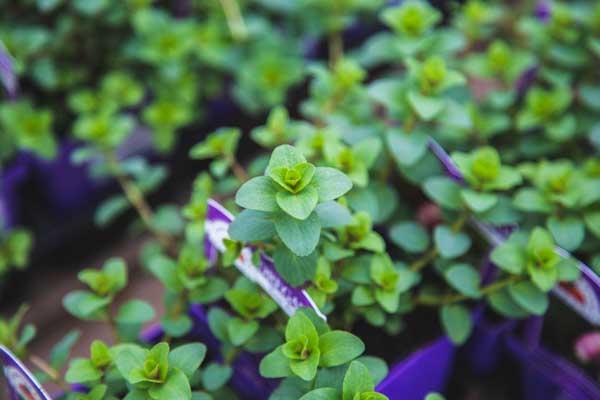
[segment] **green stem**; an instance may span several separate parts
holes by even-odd
[[[225,14],[228,26],[230,30],[232,36],[235,40],[240,42],[246,40],[248,36],[248,31],[243,17],[239,6],[236,0],[220,0],[221,5]]]
[[[420,296],[415,299],[415,304],[426,306],[442,306],[451,304],[471,299],[471,298],[459,293],[441,297],[425,296]],[[512,275],[506,278],[495,282],[481,288],[480,293],[485,296],[501,290],[510,285],[518,282],[524,279],[524,276]]]
[[[151,208],[147,202],[141,189],[125,174],[121,168],[118,160],[112,152],[105,152],[105,156],[110,170],[118,182],[128,200],[136,210],[142,220],[149,231],[154,235],[164,248],[173,254],[177,254],[177,245],[175,239],[171,236],[160,231],[155,228],[153,222],[154,218],[154,214]]]
[[[344,55],[344,49],[343,40],[342,36],[340,32],[336,30],[337,31],[332,31],[329,35],[328,41],[329,57],[329,62],[332,69],[343,57]]]

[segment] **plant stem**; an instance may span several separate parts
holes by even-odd
[[[418,272],[436,258],[439,252],[436,246],[434,245],[424,254],[418,259],[412,262],[409,267],[410,271]],[[460,231],[464,226],[470,216],[470,211],[466,209],[461,212],[461,213],[456,221],[455,220],[451,227],[454,232]]]
[[[332,69],[344,56],[344,52],[343,39],[341,33],[337,30],[330,32],[328,40],[329,58],[330,65]]]
[[[246,171],[236,158],[232,155],[233,156],[228,157],[229,162],[231,166],[231,169],[233,173],[240,182],[246,182],[249,178],[248,174]]]
[[[471,299],[471,298],[459,293],[440,297],[426,297],[422,296],[415,299],[416,304],[427,306],[442,306],[451,304]],[[524,276],[512,275],[504,279],[499,280],[481,288],[480,292],[482,296],[488,295],[498,291],[512,284],[520,281],[524,279]]]
[[[434,246],[427,251],[424,255],[410,264],[409,269],[414,272],[417,272],[428,265],[432,261],[438,256],[438,249]]]
[[[122,170],[116,157],[110,152],[105,152],[105,156],[109,167],[129,201],[136,210],[149,231],[154,235],[164,248],[173,254],[177,254],[177,245],[175,239],[171,236],[156,229],[153,224],[154,214],[151,208],[147,202],[141,189]]]
[[[220,0],[221,5],[225,14],[228,26],[230,30],[232,37],[237,41],[242,41],[246,40],[248,35],[248,31],[243,17],[239,6],[236,0]]]
[[[68,385],[62,380],[59,372],[50,365],[42,358],[35,355],[31,355],[29,359],[34,366],[44,373],[49,376],[54,383],[60,387],[63,391],[67,392],[70,390]]]

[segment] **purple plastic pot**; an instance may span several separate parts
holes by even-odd
[[[75,209],[79,209],[93,200],[98,189],[98,183],[94,182],[89,178],[86,166],[82,165],[74,165],[70,159],[73,152],[77,149],[77,145],[70,141],[64,141],[60,146],[58,153],[55,159],[51,160],[46,160],[35,157],[32,160],[35,170],[37,181],[39,186],[52,207],[59,212],[71,212]]]
[[[377,390],[392,399],[413,400],[423,400],[429,392],[443,392],[450,376],[457,349],[446,337],[442,337],[424,348],[415,352],[407,358],[392,368],[387,377],[377,386]]]
[[[532,348],[518,338],[512,336],[507,338],[507,347],[510,353],[520,366],[523,383],[523,398],[530,400],[561,400],[565,399],[576,400],[600,400],[600,389],[594,381],[587,377],[585,373],[564,359],[540,347]]]
[[[20,163],[18,158],[17,163],[16,163],[0,173],[0,228],[8,229],[18,224],[19,222],[20,209],[19,195],[18,191],[21,184],[26,178],[29,170],[24,163]]]

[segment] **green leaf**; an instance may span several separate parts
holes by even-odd
[[[316,189],[312,186],[308,186],[298,193],[292,193],[286,190],[278,191],[276,195],[276,200],[279,207],[285,212],[296,219],[305,220],[314,210],[319,200],[319,196]]]
[[[594,211],[596,212],[591,211],[593,212],[588,212],[584,214],[584,220],[586,224],[587,227],[590,231],[596,238],[600,239],[600,211]]]
[[[339,400],[340,395],[337,390],[333,388],[329,388],[325,387],[326,388],[321,388],[313,390],[307,393],[300,398],[300,400]]]
[[[68,359],[71,351],[73,347],[76,343],[80,337],[80,332],[77,330],[72,330],[64,336],[62,340],[57,343],[52,349],[50,355],[50,364],[54,369],[59,370],[64,366]]]
[[[239,346],[245,343],[251,338],[255,335],[259,328],[259,325],[257,321],[245,321],[239,318],[231,318],[227,324],[227,328],[228,336],[232,344],[236,346]]]
[[[177,369],[171,369],[164,383],[159,385],[152,385],[149,390],[150,397],[154,399],[172,399],[191,400],[192,396],[190,384],[186,375],[181,371]]]
[[[193,324],[190,318],[186,315],[180,315],[175,317],[163,316],[160,321],[162,327],[166,334],[175,337],[181,337],[188,333],[191,329]]]
[[[276,233],[275,226],[273,222],[273,214],[260,211],[250,210],[244,210],[239,214],[229,226],[228,231],[231,238],[238,241],[257,241],[271,239]]]
[[[398,164],[403,165],[413,165],[424,156],[428,148],[428,137],[426,134],[419,132],[406,133],[399,130],[393,130],[388,132],[387,139],[387,143],[392,155]]]
[[[462,344],[469,338],[472,328],[472,320],[468,309],[461,305],[446,305],[441,308],[440,313],[440,317],[445,330],[452,342],[458,345]]]
[[[158,278],[163,285],[169,290],[177,292],[183,289],[183,287],[178,277],[176,262],[165,256],[159,254],[152,257],[148,264],[148,268],[154,276]]]
[[[282,352],[283,345],[281,345],[272,352],[268,354],[262,359],[259,367],[260,373],[263,377],[270,378],[279,378],[293,375],[289,365],[290,361]]]
[[[315,210],[318,216],[322,228],[332,228],[345,226],[352,222],[352,217],[348,209],[337,202],[333,201],[329,201],[318,204]]]
[[[75,291],[69,293],[63,300],[63,305],[68,312],[77,317],[85,320],[88,319],[96,319],[100,317],[99,313],[111,302],[111,299],[107,297],[100,297],[88,291]]]
[[[477,298],[481,297],[480,288],[480,276],[477,270],[470,265],[466,264],[455,264],[445,271],[445,277],[449,284],[458,291],[468,297]]]
[[[141,324],[149,321],[153,319],[155,315],[153,307],[147,302],[139,300],[131,300],[120,307],[116,317],[117,324]]]
[[[161,232],[164,232],[173,235],[179,235],[184,230],[184,222],[178,207],[173,205],[163,205],[156,210],[152,222],[153,228]]]
[[[130,204],[126,198],[122,195],[116,195],[102,202],[98,207],[94,215],[94,221],[98,226],[103,227],[109,224],[116,218],[123,213],[129,208]]]
[[[358,306],[366,306],[374,304],[376,300],[375,301],[374,293],[368,287],[364,286],[356,286],[352,292],[351,300],[353,305]]]
[[[77,358],[72,360],[66,373],[65,378],[66,382],[71,384],[78,383],[85,383],[97,381],[103,376],[103,373],[93,365],[91,361],[87,359]]]
[[[112,350],[116,352],[115,361],[118,370],[123,377],[128,380],[132,370],[133,370],[142,366],[146,358],[148,351],[136,345],[130,344],[122,344]]]
[[[325,167],[317,167],[310,185],[316,189],[318,194],[319,202],[324,202],[334,200],[348,192],[352,187],[352,181],[343,173],[335,168]]]
[[[539,289],[533,284],[530,282],[519,282],[509,287],[509,292],[514,301],[524,309],[535,315],[542,315],[546,312],[549,303],[547,294]]]
[[[211,331],[217,338],[223,342],[227,342],[228,340],[227,323],[231,317],[226,312],[221,309],[217,307],[213,307],[209,309],[207,317],[209,326]]]
[[[558,280],[558,272],[556,268],[547,268],[549,269],[541,268],[536,267],[538,266],[534,266],[527,269],[529,273],[533,282],[537,287],[543,291],[548,291],[552,289],[556,284]]]
[[[507,241],[497,246],[492,252],[490,256],[491,261],[500,268],[512,274],[519,274],[524,271],[527,260],[525,251],[523,247],[511,241]]]
[[[427,179],[424,184],[424,191],[431,199],[443,207],[453,210],[460,209],[462,202],[460,195],[460,186],[450,178],[438,176],[439,177],[432,177]]]
[[[318,254],[315,250],[307,256],[298,256],[284,246],[278,246],[275,250],[273,257],[276,269],[285,280],[293,286],[298,286],[309,280],[313,279],[315,275],[317,267]]]
[[[374,383],[369,371],[365,365],[358,361],[353,361],[350,365],[344,377],[342,387],[342,400],[353,400],[357,398],[356,396],[364,392],[374,391]]]
[[[277,186],[270,177],[260,176],[251,179],[244,183],[239,189],[236,194],[235,200],[238,205],[244,208],[254,210],[269,212],[276,212],[279,208],[275,200],[275,196],[277,192]]]
[[[559,246],[569,251],[573,251],[579,248],[585,237],[585,227],[583,222],[581,219],[574,217],[568,217],[560,219],[555,217],[550,217],[547,221],[547,226]]]
[[[302,379],[306,381],[311,381],[315,378],[318,368],[319,359],[320,355],[318,348],[312,350],[311,354],[309,356],[306,360],[290,360],[290,368],[294,374],[298,376]]]
[[[575,260],[569,257],[570,258],[561,258],[560,262],[557,264],[558,276],[559,281],[564,282],[571,282],[575,281],[579,278],[581,274],[581,270],[579,269],[578,264]]]
[[[203,343],[189,343],[177,347],[169,353],[169,366],[181,370],[189,379],[197,371],[205,357],[207,348]]]
[[[510,318],[522,318],[526,317],[530,314],[513,300],[512,296],[509,294],[508,289],[498,291],[491,293],[488,297],[488,301],[492,308],[500,314]]]
[[[229,366],[216,363],[210,363],[204,370],[202,374],[202,382],[205,389],[209,391],[214,391],[224,386],[228,382],[232,375],[233,371],[231,367]]]
[[[390,231],[390,238],[392,242],[400,247],[405,251],[409,253],[419,253],[425,251],[429,245],[429,237],[425,229],[420,225],[414,222],[408,221],[394,224]]]
[[[320,237],[321,228],[319,219],[316,213],[312,213],[307,219],[303,220],[296,219],[284,213],[279,213],[274,217],[275,228],[279,237],[288,248],[298,256],[307,256],[313,252],[317,245]]]
[[[546,199],[542,193],[536,189],[530,188],[523,188],[516,193],[513,200],[513,203],[516,208],[524,211],[544,213],[548,213],[552,211],[552,206]]]
[[[324,367],[332,367],[344,364],[360,356],[365,351],[364,343],[356,336],[344,331],[330,331],[320,336],[319,341],[319,346],[321,354],[319,366]]]
[[[425,121],[429,121],[436,117],[445,107],[446,103],[443,99],[431,97],[424,96],[417,92],[412,91],[407,94],[408,101],[411,106],[421,119]]]
[[[478,192],[472,190],[466,189],[462,189],[460,192],[462,198],[467,206],[473,211],[477,213],[482,213],[490,209],[497,204],[498,198],[495,194]]]
[[[285,144],[279,146],[275,148],[272,154],[265,174],[269,176],[274,168],[283,167],[292,168],[298,164],[306,162],[306,159],[302,155],[299,150],[289,145]]]
[[[465,253],[471,247],[471,240],[469,236],[462,232],[454,232],[450,227],[443,225],[436,227],[434,233],[434,241],[442,257],[450,259],[455,258]]]

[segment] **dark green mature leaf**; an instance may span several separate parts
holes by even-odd
[[[514,301],[524,309],[533,314],[542,315],[546,312],[549,302],[547,294],[539,289],[535,285],[530,282],[519,282],[509,287],[509,292]]]
[[[435,117],[446,107],[446,103],[442,98],[428,97],[424,96],[417,92],[412,91],[408,93],[408,100],[414,111],[418,114],[420,118],[426,121],[432,120]]]
[[[311,391],[302,396],[299,400],[339,400],[340,395],[338,391],[334,388],[330,388],[324,387],[326,388],[319,388]]]
[[[462,344],[469,338],[472,328],[472,320],[468,309],[461,305],[456,304],[452,305],[443,306],[440,310],[440,316],[444,329],[454,344]]]
[[[276,203],[275,196],[277,192],[277,185],[272,179],[266,176],[260,176],[251,179],[243,184],[236,193],[236,203],[240,206],[248,209],[269,212],[276,212],[279,208]]]
[[[176,348],[169,353],[169,363],[171,367],[179,368],[189,379],[199,367],[204,359],[206,354],[206,346],[201,343],[189,343],[184,345],[183,345]]]
[[[64,336],[62,340],[57,343],[52,349],[50,355],[50,364],[54,369],[59,370],[64,366],[69,357],[72,348],[80,337],[80,331],[76,330],[72,330]]]
[[[278,378],[285,377],[293,375],[289,365],[291,361],[283,354],[282,349],[283,345],[280,346],[272,352],[268,354],[262,359],[259,367],[260,373],[263,377],[270,378]]]
[[[77,317],[83,319],[94,319],[99,317],[98,313],[104,309],[111,302],[110,298],[100,297],[88,291],[75,291],[68,294],[63,300],[63,305],[68,312]]]
[[[365,351],[364,343],[356,336],[344,331],[330,331],[320,336],[319,343],[321,354],[319,365],[323,367],[332,367],[344,364],[360,356]]]
[[[423,226],[411,221],[405,221],[393,225],[390,231],[390,238],[392,242],[400,247],[407,252],[412,253],[419,253],[425,251],[429,245],[429,237]]]
[[[120,324],[141,324],[149,321],[153,319],[155,315],[153,307],[147,302],[139,300],[131,300],[120,307],[115,319]]]
[[[353,361],[350,365],[343,380],[342,399],[345,400],[354,400],[357,394],[359,395],[364,392],[374,391],[374,382],[369,371],[365,365],[358,361]]]
[[[274,218],[275,228],[279,237],[288,248],[299,257],[307,256],[313,252],[317,245],[320,237],[321,227],[317,213],[312,213],[306,220],[299,220],[284,213],[277,213]]]
[[[91,361],[87,359],[78,358],[72,360],[70,364],[69,368],[66,373],[65,378],[66,382],[71,384],[78,383],[82,383],[93,382],[99,380],[103,375],[102,371],[98,369],[93,365]]]
[[[204,370],[202,374],[202,382],[205,389],[209,391],[213,391],[218,389],[225,385],[231,377],[233,372],[231,367],[229,366],[216,363],[210,363]]]
[[[149,392],[150,396],[155,399],[175,399],[190,400],[192,396],[190,384],[187,376],[181,371],[177,369],[171,369],[165,382],[160,385],[154,385],[150,387]]]
[[[98,206],[94,215],[94,220],[97,225],[101,227],[105,226],[112,222],[116,218],[123,213],[128,209],[130,205],[126,198],[122,195],[117,195],[107,199]]]
[[[465,253],[471,247],[471,240],[469,236],[462,232],[455,232],[448,226],[440,225],[442,226],[437,226],[434,232],[434,238],[436,246],[443,258],[455,258]]]
[[[585,226],[583,221],[576,217],[568,217],[560,219],[555,217],[550,217],[547,221],[547,226],[559,246],[569,251],[573,251],[579,248],[585,237]]]
[[[488,301],[492,308],[500,314],[506,316],[510,318],[524,318],[530,314],[518,304],[514,300],[509,293],[507,288],[490,294],[488,297]]]
[[[274,223],[273,222],[273,214],[260,211],[250,210],[244,210],[236,217],[229,227],[229,233],[232,239],[240,241],[254,241],[267,240],[274,236],[276,232]]]
[[[396,162],[401,165],[413,165],[424,156],[428,148],[428,137],[425,133],[417,132],[406,133],[398,130],[391,130],[387,136],[387,144]]]
[[[331,228],[344,226],[348,224],[352,221],[352,217],[348,209],[335,201],[330,201],[318,204],[315,210],[318,216],[322,228]]]
[[[318,254],[315,250],[311,254],[302,257],[295,254],[286,247],[284,246],[278,246],[275,251],[273,257],[276,269],[287,282],[294,286],[298,286],[301,285],[308,280],[312,280],[315,275],[317,267]]]
[[[449,284],[458,291],[466,296],[474,298],[478,298],[481,296],[480,289],[480,276],[477,270],[470,265],[466,264],[454,264],[445,271],[445,277]]]
[[[319,202],[331,201],[336,199],[347,193],[352,187],[352,181],[343,173],[335,168],[325,167],[317,167],[311,183],[310,185],[315,187],[318,193]]]
[[[439,176],[441,177],[432,177],[427,179],[424,184],[424,190],[430,198],[443,207],[454,210],[461,208],[462,202],[460,195],[460,187],[456,182],[449,178]]]

